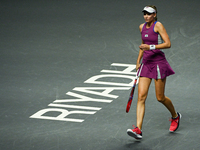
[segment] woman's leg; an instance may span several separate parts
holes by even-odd
[[[168,97],[165,96],[164,91],[165,93],[165,88],[166,78],[164,79],[159,79],[155,80],[155,86],[156,96],[157,100],[163,104],[170,112],[172,116],[172,118],[176,118],[177,116],[177,114],[171,101]]]
[[[152,79],[150,79],[145,77],[141,77],[139,78],[138,91],[138,95],[137,110],[137,127],[140,129],[142,129],[142,125],[145,112],[145,102],[147,97],[150,84]]]

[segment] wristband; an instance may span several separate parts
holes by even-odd
[[[156,46],[154,45],[150,45],[150,50],[155,50],[156,48]]]

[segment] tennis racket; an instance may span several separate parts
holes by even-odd
[[[128,113],[130,109],[132,102],[134,94],[134,92],[137,82],[138,78],[140,75],[142,68],[143,65],[141,63],[141,67],[139,69],[139,75],[137,72],[138,75],[136,77],[131,91],[128,102],[127,101],[126,113]]]
[[[129,98],[128,103],[127,101],[126,113],[128,113],[130,109],[132,103],[134,92],[136,85],[138,77],[138,75],[135,79],[131,92]]]

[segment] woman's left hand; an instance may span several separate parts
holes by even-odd
[[[142,44],[138,47],[142,50],[145,51],[145,50],[149,50],[150,48],[150,46],[146,44]]]

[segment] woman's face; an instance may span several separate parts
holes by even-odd
[[[144,14],[144,18],[145,22],[151,22],[155,20],[153,19],[157,16],[156,15],[155,13],[149,13],[145,11]]]

